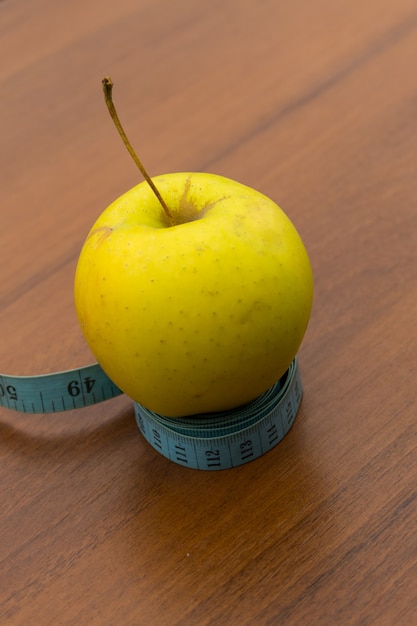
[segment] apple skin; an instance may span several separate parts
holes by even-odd
[[[80,254],[75,277],[75,307],[84,336],[94,356],[107,374],[128,396],[156,413],[176,417],[235,408],[259,396],[284,374],[298,351],[308,324],[313,300],[313,277],[308,255],[297,231],[283,211],[265,195],[235,181],[213,174],[185,172],[157,176],[152,179],[173,214],[176,225],[171,226],[159,202],[146,182],[139,184],[114,201],[99,217],[89,233]]]

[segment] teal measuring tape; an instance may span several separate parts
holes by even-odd
[[[277,445],[289,431],[296,417],[302,399],[302,385],[297,358],[295,358],[286,373],[266,392],[253,401],[233,410],[183,418],[169,418],[156,414],[135,402],[134,407],[136,421],[140,431],[151,446],[161,454],[177,464],[194,469],[216,470],[233,468],[258,458]],[[0,405],[12,410],[27,413],[52,413],[85,407],[116,397],[122,392],[108,377],[97,363],[81,368],[39,376],[14,376],[0,375]]]
[[[168,418],[160,416],[135,403],[135,415],[138,426],[144,437],[158,452],[178,464],[196,469],[213,470],[227,469],[241,465],[258,458],[278,444],[290,429],[295,419],[302,397],[302,387],[298,364],[296,358],[283,377],[265,393],[253,401],[239,408],[222,413],[215,413],[185,418]]]
[[[94,364],[78,369],[70,370],[37,376],[14,376],[0,375],[0,405],[16,411],[27,413],[53,413],[86,407],[113,398],[123,392],[111,381],[98,364]]]

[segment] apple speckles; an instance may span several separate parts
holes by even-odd
[[[303,294],[294,281],[304,281],[303,266],[299,271],[285,249],[281,255],[278,224],[263,205],[254,207],[256,195],[247,199],[253,205],[249,214],[243,199],[244,211],[237,206],[242,198],[239,194],[239,202],[217,207],[201,221],[174,228],[159,224],[146,202],[137,203],[120,230],[120,222],[114,222],[114,233],[103,236],[104,246],[96,245],[101,233],[91,240],[82,261],[78,280],[79,302],[88,298],[89,316],[82,330],[95,349],[109,356],[108,363],[119,385],[126,379],[126,394],[158,412],[175,415],[196,413],[208,408],[220,409],[220,403],[226,406],[259,389],[269,369],[276,369],[276,364],[292,350],[296,311]],[[199,194],[206,194],[206,204],[223,195],[223,182],[209,177],[212,185],[209,193],[197,174],[180,179],[176,174],[177,187],[169,187],[170,177],[161,178],[161,190],[175,213],[178,209],[178,200],[184,189],[183,181],[187,178],[192,183],[184,197],[187,202],[196,201]],[[292,308],[286,300],[287,289],[296,302]],[[230,210],[229,223],[222,220]],[[135,215],[137,204],[143,213]],[[94,326],[93,313],[99,322]],[[111,328],[104,323],[110,318]],[[284,323],[289,325],[282,333]],[[110,222],[102,220],[98,225]]]

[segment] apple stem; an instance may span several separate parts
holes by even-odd
[[[141,162],[127,137],[119,119],[113,100],[112,96],[113,80],[108,76],[102,80],[105,101],[109,112],[112,119],[124,144],[146,181],[149,185],[156,196],[162,207],[172,226],[176,224],[172,214],[157,188]]]

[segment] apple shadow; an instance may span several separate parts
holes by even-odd
[[[183,606],[192,606],[199,587],[203,592],[206,579],[216,577],[252,576],[262,579],[262,563],[276,560],[277,571],[282,568],[283,575],[293,570],[290,555],[303,558],[297,543],[322,536],[324,541],[337,532],[337,520],[322,519],[315,512],[332,475],[315,466],[313,456],[309,451],[308,429],[304,429],[302,408],[292,429],[278,445],[263,456],[242,466],[231,469],[216,471],[193,470],[177,465],[161,456],[149,446],[148,462],[140,465],[140,472],[130,476],[130,483],[118,505],[128,508],[130,521],[125,527],[123,546],[120,553],[113,555],[116,560],[125,561],[141,580],[145,570],[150,579],[165,579],[168,594],[181,594]]]

